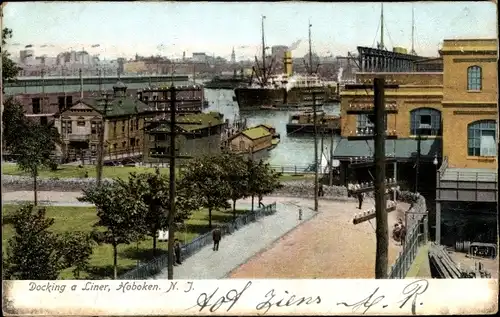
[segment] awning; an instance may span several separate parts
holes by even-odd
[[[374,153],[374,140],[347,140],[346,138],[342,138],[335,149],[333,156],[334,159],[341,160],[348,160],[353,157],[373,157]],[[398,160],[412,160],[417,156],[418,139],[397,139],[395,140],[386,140],[385,143],[386,156],[395,158]],[[421,139],[421,159],[432,159],[436,156],[440,159],[442,151],[442,140],[439,138],[434,138],[430,139]]]

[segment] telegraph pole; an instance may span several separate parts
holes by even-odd
[[[314,144],[314,154],[315,166],[314,189],[314,211],[318,212],[318,194],[319,186],[318,182],[319,176],[318,147],[317,124],[317,120],[316,97],[316,93],[313,89],[312,93],[313,111],[313,120],[314,132],[313,136]],[[309,20],[308,28],[309,42],[309,75],[312,76],[312,50],[311,33],[311,29],[312,25]],[[311,90],[308,79],[309,90]]]
[[[374,78],[374,101],[375,123],[375,151],[374,155],[375,165],[375,194],[376,232],[376,252],[375,275],[375,279],[387,279],[388,269],[388,247],[389,243],[388,228],[388,220],[386,208],[385,183],[385,95],[385,80],[382,78]]]
[[[106,116],[109,109],[108,99],[108,95],[106,92],[104,95],[105,98],[104,103],[104,107],[102,115],[102,122],[99,131],[99,148],[97,164],[96,168],[97,180],[97,186],[101,185],[103,168],[104,154],[104,138],[105,130]]]
[[[192,124],[187,122],[177,122],[176,119],[177,111],[176,107],[177,99],[177,92],[186,91],[201,90],[197,86],[176,88],[173,84],[168,90],[163,89],[149,90],[151,92],[163,92],[165,100],[169,99],[165,96],[168,91],[169,96],[170,120],[158,119],[159,123],[164,122],[168,123],[170,131],[168,134],[170,138],[169,140],[170,148],[166,155],[161,155],[162,158],[169,158],[169,182],[170,210],[167,211],[168,233],[168,265],[167,267],[168,279],[173,280],[173,275],[174,253],[175,225],[174,221],[176,210],[175,200],[176,194],[176,159],[191,159],[193,156],[188,156],[176,155],[176,136],[182,134],[182,132],[177,132],[176,127],[181,124]],[[190,101],[196,101],[201,100],[201,98],[193,97]]]
[[[170,100],[171,98],[170,107],[170,165],[170,175],[169,173],[170,181],[170,210],[168,214],[168,279],[171,280],[173,279],[174,247],[174,218],[176,210],[175,199],[176,195],[175,178],[175,166],[176,162],[175,143],[175,139],[176,135],[175,131],[176,125],[176,90],[173,84],[170,89]]]

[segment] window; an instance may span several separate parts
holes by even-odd
[[[410,135],[418,135],[419,133],[422,135],[440,136],[442,134],[441,127],[441,112],[438,110],[430,108],[418,108],[410,111]]]
[[[113,135],[116,136],[117,132],[116,134],[117,123],[115,122],[113,122]]]
[[[139,130],[139,119],[136,119],[135,124],[136,127],[134,128],[137,130]]]
[[[122,122],[122,132],[125,132],[125,128],[126,122],[124,119]]]
[[[72,121],[68,120],[63,120],[61,123],[61,130],[62,134],[72,134]]]
[[[482,90],[481,89],[481,67],[477,66],[472,66],[467,69],[467,78],[468,82],[467,86],[467,90],[476,91]]]
[[[32,113],[35,114],[39,114],[41,111],[41,105],[40,98],[32,98]]]
[[[84,127],[86,125],[85,118],[81,117],[80,116],[77,120],[77,126]]]
[[[122,148],[126,148],[127,147],[127,143],[128,142],[124,141],[122,143]]]
[[[73,103],[72,96],[66,96],[66,107],[71,107]]]
[[[493,120],[483,120],[479,121],[475,121],[468,125],[468,156],[496,156],[497,152],[496,145],[496,122]]]
[[[357,132],[358,134],[369,133],[365,131],[371,129],[372,131],[371,133],[373,134],[375,126],[374,124],[375,120],[375,116],[371,114],[359,114],[357,117]],[[387,130],[387,115],[385,115],[384,122],[385,130]]]
[[[91,133],[93,134],[97,134],[100,127],[101,127],[101,123],[99,122],[93,121],[91,124]]]

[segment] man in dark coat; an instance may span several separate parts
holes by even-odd
[[[357,196],[359,205],[358,208],[359,209],[361,210],[362,208],[363,198],[364,194],[362,193],[358,193]]]
[[[218,226],[213,230],[212,235],[214,244],[213,249],[214,251],[218,251],[219,245],[219,243],[221,239],[221,231],[219,227]]]
[[[180,243],[178,239],[175,239],[174,242],[174,247],[175,263],[178,264],[182,264],[181,259],[181,248]]]
[[[318,191],[318,195],[319,197],[323,197],[324,195],[324,193],[323,184],[320,184],[319,187]]]

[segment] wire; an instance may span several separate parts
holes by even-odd
[[[375,36],[371,46],[373,49],[376,40],[378,36],[378,32],[380,28],[381,23],[380,19],[379,21],[376,32],[375,31]]]
[[[392,47],[393,46],[394,48],[394,43],[393,43],[388,27],[387,29],[387,25],[385,22],[384,25],[386,27],[388,36],[390,41]]]

